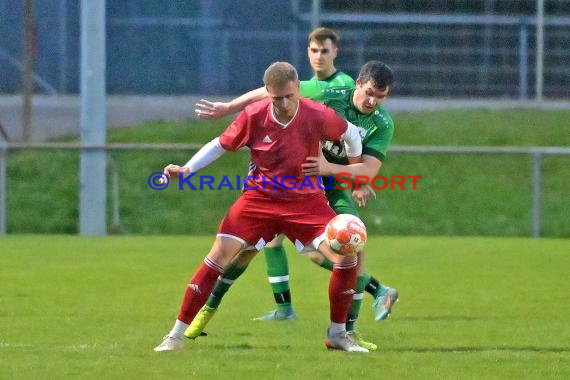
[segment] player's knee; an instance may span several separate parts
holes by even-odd
[[[318,253],[325,258],[329,260],[334,264],[339,264],[341,259],[341,256],[335,253],[332,250],[326,241],[324,241],[319,245],[318,249]],[[315,262],[320,265],[320,263],[316,261]],[[323,260],[325,259],[320,259]]]
[[[235,239],[224,237],[217,237],[210,251],[207,256],[209,260],[222,267],[225,268],[229,263],[238,253],[242,247],[242,243]]]

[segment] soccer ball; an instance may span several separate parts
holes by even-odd
[[[349,214],[339,214],[328,222],[326,229],[326,234],[327,240],[332,250],[341,255],[353,255],[362,250],[367,240],[367,232],[364,223],[356,216]]]

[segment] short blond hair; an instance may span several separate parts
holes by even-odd
[[[287,62],[274,62],[267,68],[265,72],[263,77],[263,81],[266,86],[277,87],[283,86],[289,82],[298,82],[298,75],[297,71],[294,66]]]

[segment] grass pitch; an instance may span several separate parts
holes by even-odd
[[[194,237],[128,237],[94,238],[39,236],[9,236],[0,240],[0,379],[124,379],[171,378],[294,379],[311,377],[315,379],[441,379],[454,378],[517,379],[570,378],[570,304],[566,273],[570,265],[570,241],[484,238],[371,238],[367,246],[368,266],[372,273],[400,290],[401,299],[390,320],[374,323],[370,296],[366,295],[359,326],[361,333],[381,346],[379,351],[365,355],[329,352],[324,348],[323,340],[328,321],[327,294],[328,273],[297,254],[288,245],[293,300],[301,320],[294,322],[259,322],[250,320],[273,308],[272,295],[265,276],[264,258],[256,258],[249,269],[230,291],[207,330],[210,335],[188,343],[183,351],[160,354],[151,351],[173,324],[188,277],[208,250],[213,239]]]

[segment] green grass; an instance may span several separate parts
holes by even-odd
[[[525,155],[502,155],[390,154],[380,174],[387,175],[422,175],[416,191],[386,190],[379,192],[377,201],[371,202],[362,212],[370,233],[389,235],[450,235],[529,236],[531,229],[531,160]],[[228,208],[240,193],[229,190],[178,191],[172,184],[166,191],[152,191],[147,184],[148,176],[170,162],[185,163],[193,152],[111,152],[110,161],[120,172],[120,208],[122,232],[131,233],[212,234]],[[476,110],[395,114],[395,145],[556,146],[570,146],[568,127],[570,111],[507,110],[503,111]],[[78,225],[78,152],[11,152],[9,161],[8,231],[14,233],[75,233]],[[543,158],[543,237],[570,237],[570,203],[567,196],[570,191],[570,156]],[[229,122],[224,120],[219,122],[153,123],[138,127],[109,131],[109,142],[149,143],[205,143],[217,135]],[[233,178],[246,172],[248,156],[244,151],[227,155],[199,174],[216,176],[218,184],[223,174]],[[108,209],[111,221],[111,198]]]
[[[522,109],[512,110],[465,110],[398,113],[395,118],[396,128],[394,143],[401,145],[450,145],[483,146],[570,146],[570,138],[568,121],[570,117],[570,111],[543,111]]]
[[[476,238],[394,237],[371,238],[367,246],[368,265],[371,272],[400,290],[401,300],[390,319],[382,322],[373,322],[370,296],[366,294],[359,329],[366,337],[380,345],[380,351],[365,356],[325,351],[323,340],[328,318],[327,293],[328,274],[288,248],[291,271],[292,296],[301,320],[289,323],[266,323],[250,321],[272,307],[272,297],[266,278],[263,258],[257,258],[227,296],[219,312],[208,327],[209,336],[190,342],[183,351],[157,355],[151,350],[172,325],[190,272],[199,264],[211,243],[211,238],[189,237],[126,237],[92,238],[20,235],[0,238],[0,379],[149,379],[153,378],[262,379],[334,378],[341,379],[560,379],[570,378],[570,326],[567,320],[570,309],[567,287],[567,270],[570,266],[570,241],[564,240],[509,238]]]

